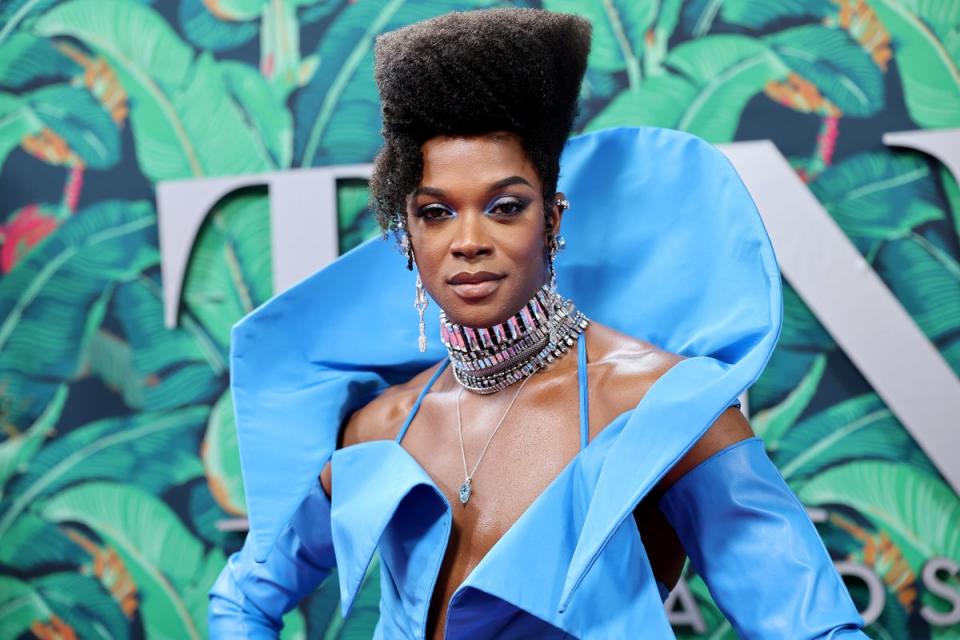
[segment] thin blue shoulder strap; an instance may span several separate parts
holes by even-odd
[[[396,443],[400,443],[411,423],[418,411],[424,398],[427,394],[435,382],[444,371],[449,363],[449,358],[445,358],[436,371],[424,386],[406,419],[396,439]]]
[[[578,339],[578,371],[579,405],[580,424],[581,436],[580,443],[581,449],[585,448],[588,444],[589,440],[589,409],[587,375],[587,364],[586,341],[585,336],[581,334]]]

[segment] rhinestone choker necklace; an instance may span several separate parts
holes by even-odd
[[[441,311],[441,339],[449,354],[454,376],[464,388],[482,394],[492,394],[528,377],[556,360],[571,348],[590,322],[575,306],[545,284],[528,303],[506,321],[487,328],[472,328],[450,322]]]

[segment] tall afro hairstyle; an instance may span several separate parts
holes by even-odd
[[[378,36],[375,51],[375,77],[381,99],[384,145],[375,160],[371,182],[370,205],[384,234],[400,229],[404,223],[407,195],[414,191],[422,178],[422,144],[435,136],[466,136],[505,131],[517,134],[542,183],[545,211],[549,213],[558,178],[560,154],[571,130],[590,46],[591,24],[578,16],[533,9],[506,8],[450,13]]]

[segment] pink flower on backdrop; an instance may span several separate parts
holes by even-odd
[[[0,238],[3,242],[0,246],[0,270],[5,274],[10,272],[19,260],[26,256],[32,247],[39,243],[58,227],[59,221],[55,216],[43,213],[37,204],[30,204],[15,212],[8,223],[0,226]]]

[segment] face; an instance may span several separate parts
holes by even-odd
[[[407,201],[407,224],[418,270],[427,291],[453,322],[474,327],[484,327],[504,321],[531,298],[548,277],[545,256],[547,243],[541,182],[518,137],[512,134],[502,133],[481,136],[432,138],[422,146],[423,180]],[[553,234],[559,232],[560,210],[552,207]]]

